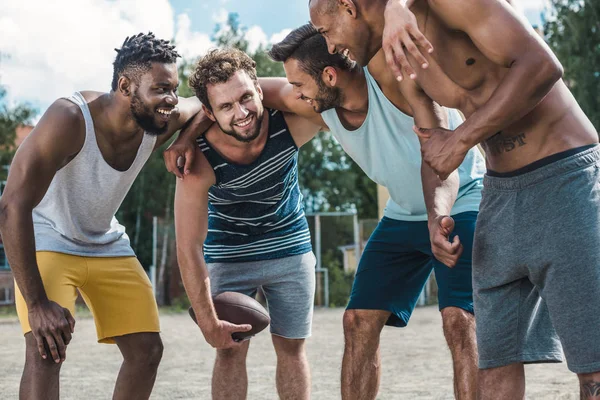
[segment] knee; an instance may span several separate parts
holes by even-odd
[[[31,368],[37,371],[42,371],[50,373],[58,373],[60,370],[63,363],[62,362],[58,363],[55,362],[50,354],[47,349],[47,357],[45,360],[40,354],[37,345],[36,341],[31,333],[26,334],[26,355],[25,359],[26,363],[26,368]]]
[[[462,337],[470,336],[469,331],[474,334],[475,326],[474,315],[462,309],[455,307],[447,307],[442,310],[443,330],[447,339],[458,337],[464,338]]]
[[[273,336],[273,340],[275,349],[278,357],[295,358],[303,357],[305,352],[305,339],[290,339],[279,337]]]
[[[247,351],[247,346],[242,346],[237,348],[223,349],[217,349],[217,359],[221,362],[234,364],[241,363],[245,362]]]
[[[138,347],[133,351],[127,352],[124,357],[126,362],[131,363],[142,369],[156,370],[161,361],[164,349],[164,346],[159,336],[155,338],[142,340]]]
[[[343,317],[343,326],[346,343],[350,343],[358,341],[363,342],[377,341],[383,325],[380,321],[372,318],[362,310],[346,310]]]

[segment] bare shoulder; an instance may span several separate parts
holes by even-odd
[[[216,177],[213,168],[198,146],[195,151],[195,157],[189,175],[187,175],[181,180],[178,179],[178,186],[193,188],[197,191],[201,189],[207,191],[210,187],[216,183]]]
[[[82,147],[85,140],[85,121],[81,109],[76,104],[66,99],[62,98],[55,101],[44,114],[29,136],[22,145],[26,145],[30,141],[43,142],[46,144],[56,144],[49,147],[52,148],[59,146],[77,152]]]

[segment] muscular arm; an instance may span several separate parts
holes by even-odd
[[[259,78],[259,82],[264,95],[262,104],[266,107],[282,111],[288,113],[292,113],[304,118],[319,126],[325,130],[329,130],[322,117],[310,105],[303,101],[294,93],[292,85],[284,78]]]
[[[55,174],[73,156],[81,149],[85,138],[83,120],[77,107],[66,100],[58,100],[49,108],[35,128],[19,148],[12,163],[5,190],[0,201],[1,230],[5,248],[16,282],[24,297],[29,308],[48,300],[42,284],[36,260],[32,215],[32,210],[43,198]]]
[[[27,304],[31,329],[37,341],[40,354],[43,358],[47,357],[44,345],[44,338],[56,363],[65,358],[65,346],[69,343],[74,325],[74,320],[68,311],[48,299],[37,264],[32,213],[33,208],[43,199],[56,172],[81,150],[85,139],[85,126],[82,115],[77,106],[65,100],[58,100],[49,108],[35,128],[19,148],[12,163],[5,190],[0,201],[0,227],[6,253],[17,284]]]
[[[547,95],[554,85],[562,76],[562,66],[548,47],[539,36],[504,0],[429,0],[430,7],[442,20],[452,28],[464,31],[483,54],[497,64],[510,69],[487,103],[470,116],[456,131],[463,150],[470,148],[494,135],[499,131],[524,117]]]
[[[177,107],[179,110],[178,116],[176,120],[170,122],[169,128],[167,132],[159,137],[156,144],[155,149],[161,146],[165,143],[172,137],[174,133],[185,127],[189,123],[191,123],[193,118],[197,125],[205,129],[198,133],[196,137],[209,128],[212,123],[209,123],[205,120],[209,120],[204,115],[200,115],[196,121],[195,115],[202,111],[202,103],[195,97],[190,97],[188,98],[180,98]]]
[[[449,217],[457,197],[460,184],[458,171],[453,171],[446,180],[441,180],[428,164],[422,161],[421,170],[421,176],[425,203],[427,210],[431,244],[433,253],[438,260],[451,267],[455,265],[462,252],[462,246],[457,238],[453,243],[449,243],[449,236],[452,232],[454,225],[453,220]],[[433,101],[411,80],[405,80],[398,84],[402,93],[409,103],[411,108],[416,126],[423,128],[448,128],[448,116],[446,110]],[[419,136],[419,140],[422,146],[426,140]]]
[[[210,280],[203,254],[203,244],[208,234],[208,191],[215,182],[215,177],[212,167],[197,148],[196,162],[185,180],[177,180],[175,199],[175,221],[177,244],[177,254],[182,278],[185,289],[195,313],[197,322],[207,342],[216,348],[230,348],[240,345],[233,341],[231,334],[238,331],[247,331],[251,329],[250,325],[235,325],[218,319],[211,296]]]
[[[211,299],[210,282],[203,254],[203,244],[207,236],[208,224],[208,191],[215,182],[215,177],[210,164],[197,148],[196,162],[192,167],[191,174],[184,180],[177,180],[175,199],[175,221],[177,244],[177,255],[183,283],[191,304],[195,311],[198,323],[202,330],[207,329],[216,322],[217,318]]]

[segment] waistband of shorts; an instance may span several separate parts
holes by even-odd
[[[518,190],[526,187],[535,185],[551,178],[593,165],[600,162],[600,144],[593,147],[531,171],[514,177],[496,177],[485,174],[483,184],[485,189],[508,190]]]

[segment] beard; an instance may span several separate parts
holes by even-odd
[[[313,108],[317,113],[321,113],[327,110],[341,106],[343,98],[340,88],[336,87],[327,87],[322,81],[320,77],[317,80],[317,84],[319,89],[317,94],[313,101]]]
[[[241,142],[246,143],[252,142],[254,140],[259,136],[262,125],[262,121],[264,113],[264,109],[257,112],[259,113],[249,112],[247,118],[254,115],[255,123],[255,127],[250,133],[246,135],[242,135],[235,131],[236,127],[232,124],[228,125],[230,129],[225,129],[217,119],[216,122],[220,129],[226,134]]]
[[[130,107],[130,111],[135,121],[143,130],[149,134],[156,136],[163,134],[168,130],[168,123],[164,123],[163,127],[159,125],[156,120],[155,111],[145,104],[143,102],[138,95],[136,90],[132,95]]]

